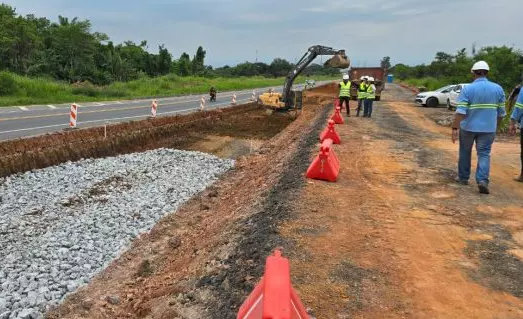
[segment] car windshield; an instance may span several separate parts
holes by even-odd
[[[434,91],[437,92],[441,92],[452,87],[453,87],[453,85],[449,85],[444,87],[443,87],[436,90]]]

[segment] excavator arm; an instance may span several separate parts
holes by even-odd
[[[291,108],[293,103],[293,95],[291,90],[295,79],[318,55],[334,55],[334,57],[325,62],[324,66],[329,66],[337,68],[345,68],[349,67],[350,63],[345,54],[345,50],[336,50],[330,47],[315,45],[316,46],[311,46],[298,62],[294,68],[290,71],[286,77],[282,94],[281,101],[285,103],[285,108]]]

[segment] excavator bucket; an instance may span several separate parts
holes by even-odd
[[[324,66],[328,66],[334,68],[338,68],[342,69],[347,68],[350,66],[350,62],[348,58],[346,56],[339,54],[335,54],[331,59],[327,60],[324,64]]]

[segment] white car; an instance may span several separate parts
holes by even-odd
[[[467,83],[462,83],[453,86],[448,95],[448,98],[446,102],[448,111],[456,108],[457,102],[456,102],[458,97],[461,92],[461,91],[465,86],[470,85]]]
[[[420,105],[430,107],[437,107],[438,105],[442,105],[446,103],[449,97],[450,90],[456,85],[449,85],[438,89],[434,91],[424,92],[419,93],[415,98],[415,102]]]

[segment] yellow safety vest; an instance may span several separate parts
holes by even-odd
[[[339,96],[342,97],[349,97],[350,95],[351,82],[349,81],[345,84],[344,82],[340,82],[340,89]]]
[[[367,95],[367,89],[368,89],[367,85],[364,84],[366,83],[361,82],[358,91],[358,99],[365,99]]]
[[[366,97],[366,99],[373,100],[375,99],[375,91],[372,86],[373,85],[368,85]]]

